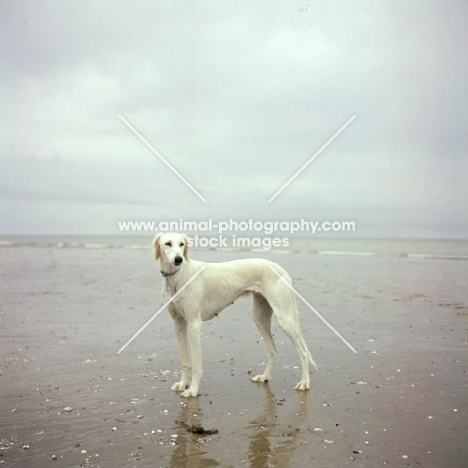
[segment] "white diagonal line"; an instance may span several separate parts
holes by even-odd
[[[341,335],[311,306],[293,287],[271,266],[268,267],[292,290],[310,309],[329,327],[354,353],[358,353],[357,352]]]
[[[322,151],[342,132],[356,117],[356,115],[354,115],[331,139],[316,152],[314,156],[297,171],[268,201],[269,203],[274,199],[303,171]]]
[[[118,113],[118,117],[138,136],[157,156],[177,175],[196,195],[204,202],[207,202],[195,188],[175,169],[157,150],[153,148],[139,132],[130,124]]]
[[[147,322],[139,331],[135,333],[131,339],[119,350],[117,354],[120,354],[140,333],[159,315],[162,310],[176,298],[204,269],[206,267],[204,266],[199,270],[198,270],[192,278],[179,290],[168,300],[164,306],[159,309],[153,317],[149,320]]]

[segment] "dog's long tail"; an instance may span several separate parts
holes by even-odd
[[[301,314],[297,306],[297,304],[296,299],[294,294],[292,294],[292,299],[294,303],[294,307],[293,308],[296,315],[297,325],[298,323],[298,328],[297,332],[299,341],[303,350],[306,354],[309,362],[311,363],[315,370],[318,370],[319,366],[318,365],[314,360],[309,350],[301,331],[299,327],[299,319],[301,318]]]
[[[311,363],[315,370],[317,370],[319,369],[319,365],[315,362],[309,350],[307,349],[308,358],[310,363]]]

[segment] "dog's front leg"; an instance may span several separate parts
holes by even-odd
[[[181,394],[182,397],[197,397],[199,386],[202,373],[202,361],[201,338],[201,333],[202,323],[201,319],[193,319],[188,324],[188,334],[192,367],[192,378],[190,387]]]
[[[181,364],[182,368],[181,373],[181,380],[175,383],[171,388],[171,390],[176,391],[185,391],[188,386],[190,378],[190,358],[187,337],[187,323],[185,319],[181,317],[171,313],[174,323],[175,331],[178,343]]]

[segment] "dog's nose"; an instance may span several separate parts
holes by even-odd
[[[180,265],[183,261],[183,257],[179,256],[176,256],[174,260],[174,262],[176,265]]]

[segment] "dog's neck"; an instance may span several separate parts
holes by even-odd
[[[174,276],[179,272],[180,268],[180,265],[178,268],[171,272],[166,271],[162,269],[161,268],[160,272],[163,278],[165,278],[166,286],[169,286],[169,282],[168,277],[170,277]]]

